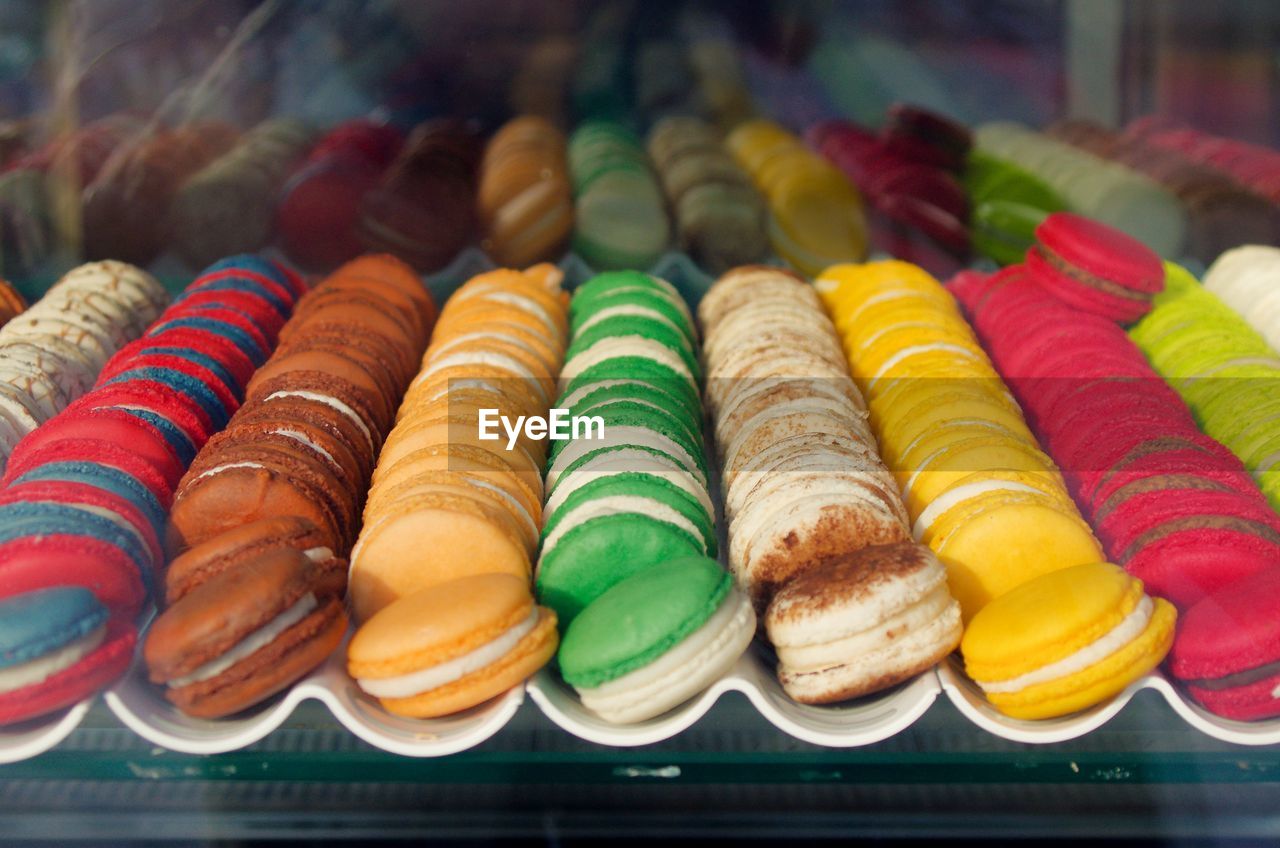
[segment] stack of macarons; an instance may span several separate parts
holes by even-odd
[[[728,135],[727,146],[735,158],[750,174],[770,205],[769,236],[774,252],[799,271],[811,277],[833,263],[863,260],[868,250],[867,228],[859,195],[843,174],[819,155],[809,150],[800,139],[778,125],[758,118],[741,124]]]
[[[1071,210],[1121,230],[1141,241],[1162,256],[1177,256],[1183,246],[1186,230],[1185,211],[1175,196],[1155,181],[1123,165],[1109,161],[1015,123],[998,122],[981,125],[974,133],[976,148],[987,156],[1008,161],[1021,169],[1031,172],[1065,200]]]
[[[244,134],[230,150],[190,176],[177,192],[171,210],[171,236],[174,249],[192,267],[201,267],[227,255],[256,250],[266,245],[272,235],[276,198],[281,185],[312,140],[312,131],[304,124],[294,120],[281,118],[265,121]]]
[[[173,489],[197,450],[233,413],[255,366],[265,360],[302,284],[278,266],[252,257],[237,257],[208,269],[164,312],[143,337],[124,347],[106,364],[94,388],[24,439],[9,459],[0,500],[0,596],[11,598],[56,587],[79,586],[89,590],[109,615],[105,637],[93,648],[64,648],[68,643],[51,638],[35,666],[19,677],[22,684],[4,695],[8,718],[25,717],[60,707],[88,694],[128,666],[135,637],[134,618],[145,606],[164,556],[162,538]],[[80,629],[92,627],[83,599],[42,595],[30,602],[53,617],[74,612]],[[135,298],[150,290],[116,269],[114,286],[136,288]]]
[[[1151,145],[1138,136],[1123,134],[1084,119],[1070,119],[1055,123],[1045,130],[1048,135],[1099,156],[1126,165],[1158,182],[1176,196],[1185,208],[1187,217],[1187,253],[1205,263],[1211,262],[1223,251],[1242,244],[1270,244],[1280,239],[1280,204],[1249,186],[1239,184],[1225,173],[1206,165],[1194,162],[1178,151]]]
[[[350,599],[357,622],[364,622],[396,600],[451,579],[482,573],[505,573],[529,581],[540,525],[543,465],[548,446],[521,426],[531,417],[547,417],[568,336],[566,299],[559,287],[561,273],[552,265],[539,265],[526,271],[502,270],[478,275],[459,288],[446,303],[420,368],[400,406],[398,418],[381,451],[364,512],[364,527],[352,552]],[[484,427],[480,416],[488,409],[492,423]],[[511,438],[498,416],[518,432]]]
[[[974,251],[1002,265],[1022,263],[1028,248],[1034,243],[1034,230],[1047,214],[1068,209],[1067,201],[1044,181],[1029,171],[1007,160],[989,154],[976,147],[970,151],[961,179],[971,206],[970,237]]]
[[[1242,318],[1210,292],[1203,289],[1185,269],[1167,262],[1165,291],[1156,298],[1154,310],[1130,330],[1130,335],[1154,367],[1188,404],[1205,433],[1230,448],[1253,474],[1273,507],[1280,507],[1280,422],[1276,411],[1280,402],[1280,357]]]
[[[1056,212],[1047,216],[1034,230],[1035,242],[1026,254],[1025,266],[1028,277],[1056,299],[1079,310],[1124,324],[1130,324],[1149,312],[1153,300],[1164,285],[1164,269],[1158,255],[1135,238],[1093,219],[1067,212]]]
[[[912,523],[912,536],[933,550],[947,566],[950,586],[967,622],[992,600],[1041,574],[1102,559],[1102,550],[1072,502],[1057,466],[1041,449],[1014,400],[946,290],[923,270],[898,261],[828,268],[816,285],[843,341],[853,376],[868,402],[871,424],[887,466],[895,473]]]
[[[325,533],[308,520],[297,516],[279,516],[249,522],[202,542],[174,558],[165,574],[164,608],[147,630],[142,653],[151,682],[165,686],[165,697],[188,715],[209,719],[240,712],[282,690],[323,662],[341,642],[348,625],[343,599],[346,585],[346,561],[334,552]]]
[[[1195,162],[1226,174],[1238,184],[1280,204],[1280,152],[1268,147],[1243,141],[1217,136],[1187,126],[1174,123],[1164,116],[1144,116],[1131,121],[1124,131],[1125,139],[1137,139],[1148,146],[1176,152]]]
[[[8,281],[0,279],[0,328],[26,310],[28,305],[25,299],[17,289]]]
[[[85,264],[67,273],[49,291],[18,318],[6,322],[0,330],[0,469],[20,440],[89,390],[110,358],[131,341],[137,339],[168,303],[168,294],[153,277],[133,266],[116,261]],[[13,298],[4,296],[5,308],[22,305],[15,292]]]
[[[141,136],[112,157],[94,181],[85,187],[82,197],[83,252],[87,258],[114,258],[142,265],[152,262],[165,247],[169,236],[170,210],[176,192],[192,175],[229,151],[237,143],[238,133],[231,125],[215,122],[198,122],[171,129],[161,129]]]
[[[845,121],[825,121],[811,127],[805,135],[810,144],[844,172],[883,217],[902,229],[921,231],[956,257],[965,257],[969,251],[969,202],[957,175],[965,163],[971,143],[968,129],[944,117],[922,109],[899,104],[892,108],[882,132],[874,133]],[[899,256],[915,247],[902,233],[892,230],[882,234],[878,242]]]
[[[515,118],[503,126],[489,141],[481,164],[478,195],[478,206],[484,234],[480,245],[499,263],[508,267],[526,267],[537,262],[556,260],[563,251],[573,230],[573,196],[569,181],[565,138],[559,129],[543,118],[530,115]]]
[[[338,124],[319,139],[281,188],[275,211],[276,240],[289,258],[303,267],[328,270],[359,255],[363,249],[357,233],[357,223],[364,196],[375,187],[404,144],[403,134],[393,126],[368,119],[356,119]]]
[[[717,274],[739,265],[762,261],[768,254],[767,218],[769,210],[749,177],[725,149],[719,131],[702,119],[693,117],[669,117],[658,122],[650,131],[647,142],[648,151],[654,162],[674,218],[678,243],[699,265]]]
[[[721,277],[699,304],[708,374],[707,397],[713,417],[728,527],[730,569],[762,615],[768,637],[778,652],[780,682],[791,697],[805,703],[830,703],[888,688],[936,664],[957,646],[961,632],[960,609],[947,590],[945,570],[930,551],[911,543],[906,512],[892,474],[885,468],[866,420],[866,404],[850,376],[837,334],[812,287],[789,272],[757,266],[737,269]],[[900,626],[879,627],[901,615]]]
[[[418,718],[441,716],[473,707],[523,682],[553,657],[558,641],[555,612],[534,604],[529,581],[541,523],[542,467],[547,448],[542,438],[523,426],[531,417],[546,420],[568,335],[567,299],[560,289],[561,273],[552,265],[538,265],[526,271],[502,270],[482,274],[465,283],[444,306],[433,338],[379,458],[365,510],[364,527],[351,556],[349,602],[360,627],[347,647],[348,670],[359,686],[391,713]]]
[[[1226,252],[1217,258],[1209,268],[1203,279],[1204,286],[1242,316],[1267,342],[1275,350],[1280,350],[1280,247],[1265,245],[1246,245]]]
[[[636,271],[599,274],[576,290],[570,309],[572,335],[560,381],[560,394],[555,406],[586,425],[552,441],[548,453],[545,499],[536,583],[539,597],[567,625],[608,588],[631,574],[681,556],[716,556],[715,510],[709,497],[700,400],[701,372],[693,318],[679,293],[668,282]]]
[[[590,121],[579,126],[570,137],[567,154],[575,202],[575,228],[572,241],[573,249],[588,265],[599,270],[651,267],[671,243],[671,226],[661,188],[640,140],[622,125],[604,121]]]
[[[414,128],[398,156],[386,170],[377,186],[365,195],[360,212],[359,235],[367,250],[390,252],[422,271],[436,270],[446,265],[475,238],[477,226],[476,188],[483,143],[471,126],[459,121],[444,119],[429,121]]]
[[[291,319],[280,330],[280,346],[248,382],[245,404],[227,426],[205,445],[178,486],[170,516],[167,543],[172,554],[264,517],[303,516],[321,530],[327,548],[344,555],[357,535],[367,482],[386,433],[390,430],[397,405],[430,334],[435,311],[432,300],[414,272],[400,261],[385,255],[369,255],[346,264],[300,299]]]
[[[1066,473],[1076,500],[1097,531],[1111,560],[1142,580],[1149,590],[1184,610],[1220,588],[1280,563],[1280,520],[1237,457],[1198,428],[1186,404],[1152,368],[1137,345],[1112,320],[1068,306],[1034,283],[1021,265],[989,277],[973,275],[953,281],[950,288],[965,305],[1000,372],[1011,385],[1046,447]]]

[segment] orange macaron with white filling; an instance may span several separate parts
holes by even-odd
[[[431,718],[452,714],[479,705],[521,683],[549,661],[559,646],[555,613],[534,603],[526,580],[499,574],[480,574],[445,582],[407,596],[376,614],[354,635],[347,649],[348,671],[363,691],[374,697],[391,713],[414,718]]]

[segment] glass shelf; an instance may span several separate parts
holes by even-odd
[[[0,813],[9,838],[250,837],[306,833],[318,836],[431,835],[604,835],[621,832],[738,835],[870,835],[1007,834],[1055,836],[1205,835],[1279,838],[1280,749],[1239,747],[1215,741],[1187,727],[1154,692],[1143,692],[1107,726],[1071,743],[1049,746],[1017,745],[980,732],[942,699],[910,729],[878,745],[846,750],[820,748],[786,737],[767,724],[743,697],[728,695],[698,724],[673,740],[639,749],[610,749],[577,740],[550,724],[530,703],[491,740],[468,752],[438,759],[411,759],[384,753],[354,738],[319,705],[308,704],[265,740],[239,752],[203,758],[152,748],[98,706],[61,746],[36,758],[0,768]]]

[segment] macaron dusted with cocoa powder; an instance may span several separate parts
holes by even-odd
[[[244,560],[239,566],[220,571],[188,591],[153,621],[142,650],[151,681],[167,686],[166,697],[187,714],[203,718],[217,718],[239,712],[284,689],[325,660],[341,641],[348,623],[342,600],[343,570],[340,559],[317,563],[295,547],[280,547]]]

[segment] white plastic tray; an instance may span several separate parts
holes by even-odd
[[[830,747],[856,747],[883,741],[907,727],[927,711],[942,689],[935,675],[929,672],[887,693],[835,706],[810,706],[798,704],[787,697],[754,647],[741,657],[731,672],[696,697],[658,717],[634,725],[620,726],[605,722],[584,708],[575,692],[550,669],[544,669],[527,685],[531,699],[553,723],[575,736],[602,745],[625,747],[645,745],[670,739],[697,722],[725,692],[736,691],[745,695],[762,715],[779,730],[804,741]]]
[[[468,749],[490,738],[509,721],[525,698],[521,686],[480,706],[448,718],[425,721],[401,718],[388,713],[374,700],[363,694],[344,671],[345,643],[325,665],[281,695],[245,715],[229,719],[203,720],[184,715],[165,699],[160,688],[149,683],[139,663],[118,683],[105,693],[106,704],[125,725],[153,744],[176,751],[194,754],[215,754],[237,750],[260,740],[282,724],[302,701],[312,699],[322,702],[340,723],[361,739],[380,749],[410,757],[437,757]]]

